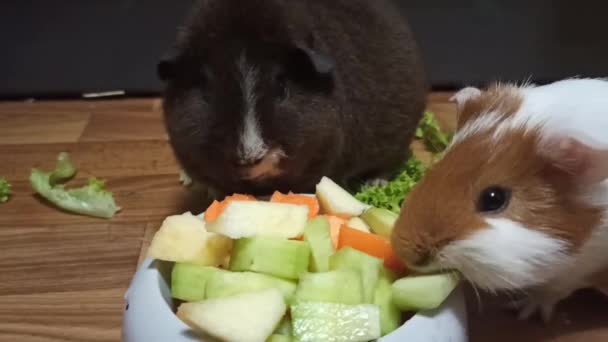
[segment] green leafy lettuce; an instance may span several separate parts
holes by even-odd
[[[55,171],[49,172],[45,172],[37,169],[33,169],[30,176],[31,185],[38,194],[56,206],[64,210],[84,215],[103,218],[112,218],[121,208],[117,206],[113,198],[113,194],[104,188],[105,182],[94,177],[89,178],[87,185],[79,188],[66,189],[64,184],[76,174],[76,169],[70,159],[69,154],[63,152],[58,155]]]
[[[402,169],[396,177],[381,185],[363,185],[355,192],[355,197],[366,204],[380,208],[384,208],[399,214],[402,204],[407,195],[411,190],[425,174],[426,169],[420,160],[411,155]],[[422,140],[428,150],[434,154],[434,161],[441,158],[452,137],[442,132],[432,112],[425,112],[416,130],[416,138]]]
[[[11,188],[11,184],[5,179],[4,178],[0,178],[0,203],[4,203],[8,201],[10,197],[12,192]]]
[[[375,207],[388,209],[398,214],[403,201],[406,195],[423,176],[425,169],[423,165],[419,160],[412,156],[407,162],[406,165],[399,175],[385,184],[377,186],[363,185],[358,193],[354,194],[356,198],[365,203]]]

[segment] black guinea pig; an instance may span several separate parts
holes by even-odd
[[[236,192],[265,195],[275,191],[311,192],[323,175],[343,184],[354,179],[365,181],[386,178],[403,165],[418,122],[425,108],[428,85],[417,44],[404,17],[390,0],[205,0],[198,3],[178,35],[173,51],[159,62],[157,73],[164,83],[163,106],[165,122],[172,147],[181,166],[194,181],[226,194]]]

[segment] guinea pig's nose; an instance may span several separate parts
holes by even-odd
[[[416,256],[412,261],[411,259],[411,266],[418,267],[423,267],[427,266],[432,262],[433,258],[430,252],[426,251],[425,252],[419,253]]]
[[[238,160],[238,166],[243,167],[251,167],[255,166],[259,164],[263,161],[264,157],[265,156],[262,156],[254,158],[242,159]]]

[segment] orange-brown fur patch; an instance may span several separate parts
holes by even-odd
[[[521,107],[522,99],[516,86],[508,85],[494,84],[481,92],[479,96],[472,98],[461,104],[457,114],[457,129],[461,129],[465,124],[470,122],[485,113],[492,112],[501,115],[505,118],[512,115]]]
[[[442,160],[435,164],[412,190],[404,203],[401,214],[396,223],[392,239],[396,253],[405,261],[413,262],[429,254],[434,254],[451,241],[463,239],[486,226],[485,218],[506,218],[519,223],[523,226],[539,230],[568,242],[573,251],[578,249],[601,220],[602,210],[579,200],[577,178],[556,167],[552,161],[540,157],[536,147],[540,140],[539,130],[509,130],[497,140],[493,135],[493,130],[479,132],[455,144]],[[486,93],[464,106],[462,120],[469,120],[475,115],[488,112],[488,108],[499,109],[507,115],[516,111],[521,103],[519,97],[512,97],[513,91],[504,94],[495,88],[491,96]],[[479,194],[489,186],[501,186],[511,189],[512,195],[509,206],[501,213],[490,215],[477,213],[476,207]]]

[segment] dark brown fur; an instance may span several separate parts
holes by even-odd
[[[192,16],[180,34],[172,63],[165,64],[160,74],[168,81],[164,99],[165,121],[175,153],[185,170],[193,179],[224,192],[246,192],[254,194],[267,194],[275,190],[302,192],[310,192],[323,175],[342,183],[353,178],[380,177],[395,170],[404,161],[417,124],[424,110],[428,86],[416,43],[404,19],[389,0],[205,0]],[[259,99],[257,111],[263,138],[275,147],[281,147],[289,157],[280,162],[282,175],[262,181],[243,180],[234,152],[242,122],[244,101],[240,93],[235,63],[241,51],[246,51],[248,59],[261,70],[262,79],[257,90]],[[305,59],[294,60],[294,49],[307,47],[335,60],[335,69],[329,77],[322,77],[314,73]],[[284,102],[278,104],[276,74],[286,73],[290,97]],[[203,84],[205,78],[212,80]]]

